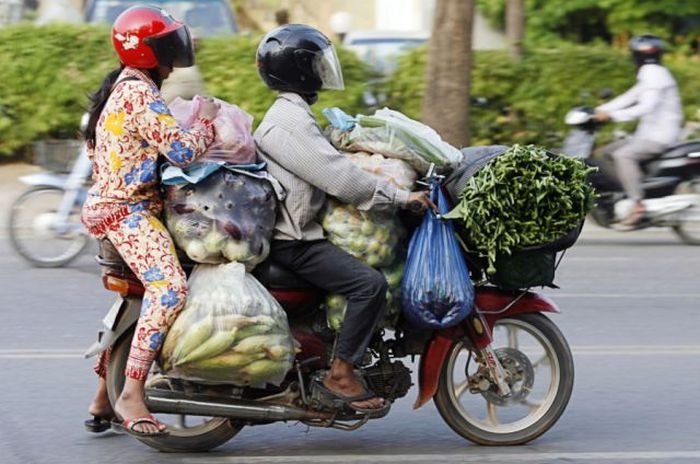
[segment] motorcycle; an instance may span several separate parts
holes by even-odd
[[[87,185],[91,176],[92,168],[84,143],[78,143],[67,146],[79,145],[77,156],[68,173],[49,171],[31,174],[20,177],[20,181],[29,186],[12,204],[9,214],[8,227],[10,242],[16,252],[34,266],[47,268],[60,267],[67,265],[79,256],[91,240],[80,221],[80,212],[87,195]],[[88,123],[85,114],[81,125]]]
[[[573,389],[574,369],[572,354],[564,336],[547,314],[561,312],[556,304],[546,296],[529,290],[504,290],[479,278],[481,270],[474,267],[472,279],[476,281],[474,310],[457,326],[439,330],[418,330],[401,319],[390,329],[378,330],[357,373],[375,393],[392,403],[407,395],[413,384],[412,371],[401,359],[419,357],[417,377],[418,391],[413,407],[417,409],[433,400],[444,421],[461,437],[481,445],[518,445],[534,440],[552,427],[567,407]],[[141,442],[161,451],[206,451],[226,443],[244,427],[296,420],[309,426],[351,431],[388,413],[373,416],[345,408],[334,409],[315,398],[311,384],[322,377],[330,366],[336,334],[329,328],[324,307],[325,293],[269,259],[254,268],[253,274],[280,304],[286,312],[292,335],[299,344],[294,366],[280,385],[257,388],[199,382],[172,377],[155,362],[147,380],[145,397],[148,409],[170,428],[168,436],[138,437]],[[140,313],[143,288],[111,244],[102,241],[97,259],[102,268],[102,281],[105,288],[119,295],[105,317],[97,340],[84,355],[90,357],[110,349],[106,380],[110,401],[114,404],[124,386],[124,373],[136,322]],[[194,265],[183,256],[183,266],[189,273]]]
[[[655,159],[643,162],[641,166],[644,173],[642,184],[644,195],[643,202],[646,208],[645,220],[636,228],[661,227],[670,227],[685,244],[700,245],[700,140],[687,140],[672,146]],[[565,124],[572,126],[565,139],[561,152],[567,155],[583,158],[587,164],[604,168],[598,172],[592,174],[590,179],[599,195],[596,207],[590,215],[594,222],[605,228],[615,228],[615,224],[627,215],[634,202],[627,198],[619,181],[606,173],[612,171],[609,160],[593,160],[592,156],[595,146],[596,134],[601,124],[593,119],[594,109],[583,106],[574,108],[565,115]]]

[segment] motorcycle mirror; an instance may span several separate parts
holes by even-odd
[[[570,110],[566,115],[564,120],[566,125],[581,125],[586,123],[590,121],[594,113],[594,109],[587,107],[577,107]]]
[[[609,88],[605,88],[600,90],[599,96],[600,98],[606,100],[612,97],[614,94],[613,90]]]
[[[87,127],[89,120],[89,114],[90,113],[86,112],[82,114],[80,122],[80,131],[84,133]]]

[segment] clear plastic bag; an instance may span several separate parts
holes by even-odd
[[[466,263],[456,239],[452,222],[441,219],[429,208],[410,241],[405,269],[401,287],[401,299],[402,313],[411,324],[417,327],[438,329],[456,325],[469,315],[473,308],[474,290]],[[437,184],[432,184],[431,189],[431,198],[437,205],[441,215],[448,211],[447,201]]]
[[[196,262],[214,264],[233,261],[244,263],[249,272],[268,256],[276,215],[277,200],[272,186],[267,180],[230,171],[226,169],[218,169],[196,184],[170,185],[165,187],[166,195],[164,213],[165,223],[178,247],[184,251],[190,259]]]
[[[215,98],[214,101],[219,104],[220,108],[213,122],[215,127],[216,137],[209,149],[198,161],[222,161],[232,164],[251,164],[256,162],[256,152],[254,140],[252,136],[252,129],[253,117],[236,105]],[[189,128],[196,119],[204,97],[197,95],[191,100],[186,100],[179,97],[175,98],[169,105],[172,114],[184,128]]]
[[[197,265],[188,280],[189,293],[185,307],[167,334],[160,356],[160,364],[167,373],[173,377],[207,383],[262,387],[267,383],[279,385],[292,367],[296,348],[289,327],[286,314],[274,297],[238,262],[218,265]]]

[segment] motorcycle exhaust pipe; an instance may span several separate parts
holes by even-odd
[[[203,400],[181,397],[173,392],[168,392],[166,396],[146,391],[146,403],[150,411],[154,413],[176,414],[199,416],[225,417],[233,419],[265,422],[269,421],[306,420],[327,420],[332,418],[332,414],[325,412],[311,411],[296,407],[277,404],[269,404],[247,400],[238,399],[221,402],[209,399]]]

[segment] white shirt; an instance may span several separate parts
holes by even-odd
[[[645,64],[639,68],[637,75],[637,82],[631,89],[597,108],[608,113],[613,121],[620,122],[640,120],[634,136],[667,145],[672,145],[678,141],[683,123],[682,107],[677,84],[671,73],[664,66],[657,64]]]

